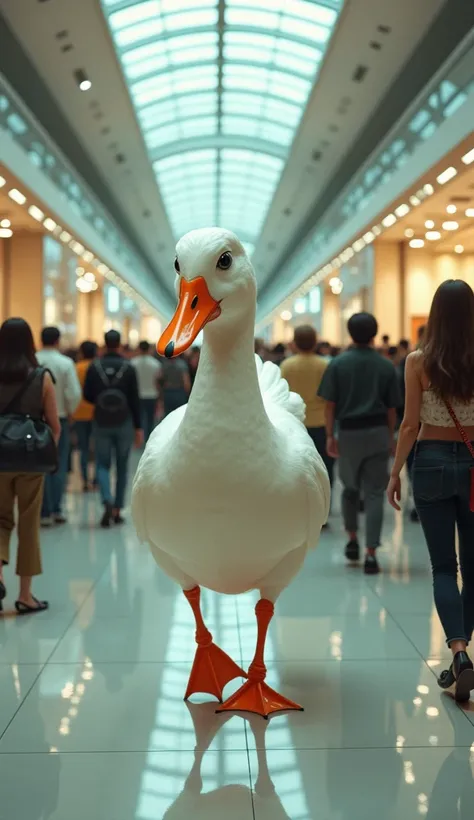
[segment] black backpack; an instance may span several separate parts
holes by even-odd
[[[38,374],[38,370],[33,370],[26,380],[5,407],[0,413],[0,473],[8,472],[17,473],[39,473],[48,474],[56,472],[58,468],[58,458],[57,449],[51,429],[43,418],[37,417],[24,413],[15,413],[14,408],[19,405],[21,399]]]
[[[100,360],[96,360],[95,365],[100,377],[105,385],[105,389],[101,391],[96,400],[94,418],[97,425],[104,428],[111,427],[117,427],[125,423],[130,417],[130,410],[126,395],[120,388],[121,381],[125,373],[130,367],[129,363],[125,361],[119,370],[110,378],[107,374]]]

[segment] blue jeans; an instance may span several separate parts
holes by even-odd
[[[463,442],[421,441],[417,445],[413,469],[413,489],[415,504],[423,529],[431,559],[433,574],[435,604],[449,645],[454,640],[470,641],[474,627],[474,513],[470,511],[470,472],[474,464],[469,452]],[[455,530],[458,525],[460,566],[462,581],[462,593],[458,590],[457,579],[458,570],[455,544]]]
[[[81,472],[84,483],[88,483],[88,470],[90,450],[90,442],[92,435],[92,421],[75,421],[75,430],[77,437],[78,448],[80,455],[80,460]]]
[[[66,419],[60,419],[61,429],[61,433],[58,445],[58,471],[54,474],[45,476],[43,499],[41,514],[41,518],[47,518],[53,515],[57,515],[61,514],[62,502],[65,490],[68,472],[68,462],[70,446],[70,432],[69,421]]]
[[[140,410],[145,443],[147,442],[155,426],[155,415],[157,400],[155,399],[144,399],[143,397],[140,401]]]
[[[115,510],[123,509],[127,484],[128,461],[134,438],[134,431],[132,422],[128,421],[122,426],[111,428],[102,428],[94,424],[93,431],[95,443],[96,453],[97,479],[103,503],[112,504]],[[113,456],[116,464],[116,477],[115,500],[113,500],[111,489],[110,476]]]

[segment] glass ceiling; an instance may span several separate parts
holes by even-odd
[[[177,238],[193,228],[220,225],[236,232],[253,251],[341,8],[344,0],[141,0],[101,0],[174,234]]]

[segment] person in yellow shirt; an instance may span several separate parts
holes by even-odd
[[[83,488],[84,492],[90,491],[91,487],[89,480],[88,470],[89,464],[90,444],[92,433],[92,425],[94,414],[94,406],[83,398],[73,416],[77,438],[80,457],[80,463],[83,482]],[[87,372],[92,362],[97,354],[97,346],[94,342],[86,341],[80,345],[80,360],[76,365],[77,374],[82,389],[83,389]]]
[[[326,401],[317,395],[320,384],[328,363],[325,358],[315,353],[317,342],[317,333],[311,325],[303,325],[296,328],[294,334],[294,347],[296,354],[284,360],[281,366],[282,375],[287,381],[291,390],[302,397],[306,405],[306,417],[305,422],[308,432],[324,462],[327,469],[331,485],[333,485],[334,459],[328,456],[326,449],[325,410]]]

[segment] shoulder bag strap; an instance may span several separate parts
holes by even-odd
[[[37,371],[36,369],[31,371],[26,380],[16,392],[6,406],[1,410],[1,414],[5,415],[11,412],[13,408],[19,399],[21,399],[24,394],[36,376]]]
[[[460,435],[462,440],[466,446],[469,451],[471,456],[474,461],[474,449],[465,430],[459,421],[452,407],[449,402],[445,401],[446,406],[450,416],[454,423]]]

